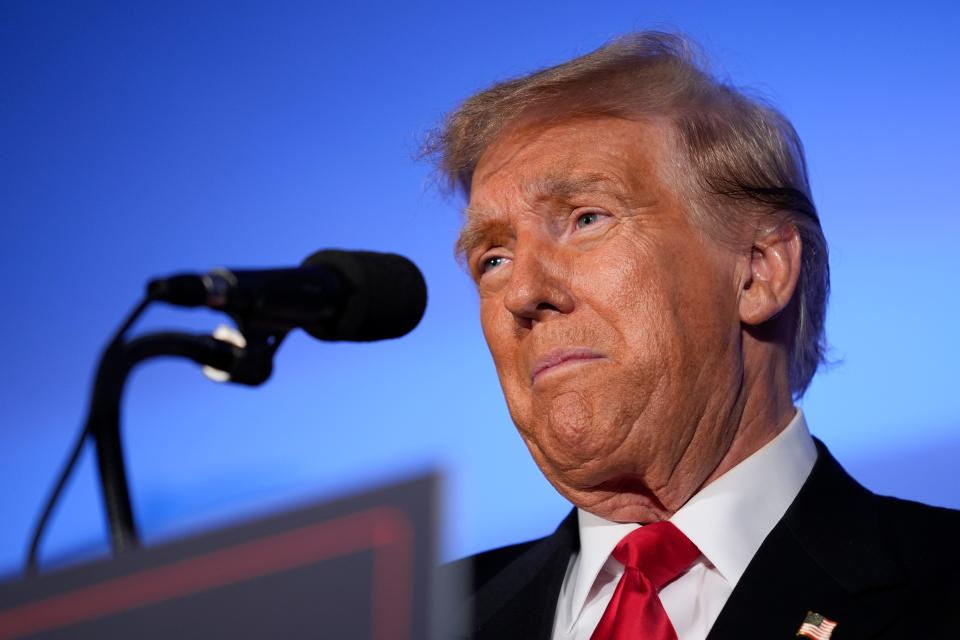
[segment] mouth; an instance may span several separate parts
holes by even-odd
[[[550,351],[537,359],[531,373],[531,383],[535,383],[539,379],[548,374],[572,367],[586,362],[598,360],[605,357],[592,350],[584,348],[564,348]]]

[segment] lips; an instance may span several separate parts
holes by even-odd
[[[531,371],[531,383],[536,382],[537,379],[547,372],[559,369],[568,365],[588,361],[601,359],[604,357],[595,351],[585,348],[563,348],[550,351],[536,359]]]

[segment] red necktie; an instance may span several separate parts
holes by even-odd
[[[612,555],[626,568],[600,621],[590,640],[677,640],[676,633],[657,595],[661,588],[685,572],[700,555],[699,549],[678,529],[668,520],[644,526],[625,536],[613,550]]]

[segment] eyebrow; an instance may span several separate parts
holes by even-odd
[[[601,191],[619,196],[622,191],[618,182],[608,175],[601,173],[588,173],[574,176],[563,174],[549,174],[532,185],[530,189],[541,197],[552,198],[568,198],[580,194],[593,191]]]
[[[600,191],[612,196],[625,203],[629,202],[618,182],[606,174],[592,172],[574,176],[559,173],[549,174],[528,186],[528,191],[532,193],[536,200],[564,200],[583,193]],[[464,213],[466,222],[462,228],[455,244],[455,252],[459,259],[466,260],[470,252],[486,238],[492,235],[505,234],[509,231],[509,225],[482,211],[468,207]]]
[[[461,230],[455,244],[455,253],[460,261],[465,263],[471,252],[486,238],[500,234],[506,235],[509,231],[509,224],[502,220],[495,219],[480,213],[474,213],[468,208],[465,215],[467,221]]]

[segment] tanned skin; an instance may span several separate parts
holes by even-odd
[[[785,341],[758,329],[788,306],[795,290],[800,266],[801,244],[795,229],[788,226],[762,233],[746,229],[740,243],[719,243],[693,220],[678,189],[664,179],[677,157],[668,125],[615,118],[598,118],[511,127],[485,151],[473,176],[462,244],[480,295],[481,322],[513,420],[537,464],[556,489],[577,506],[611,521],[650,523],[668,518],[701,488],[774,438],[793,417]]]

